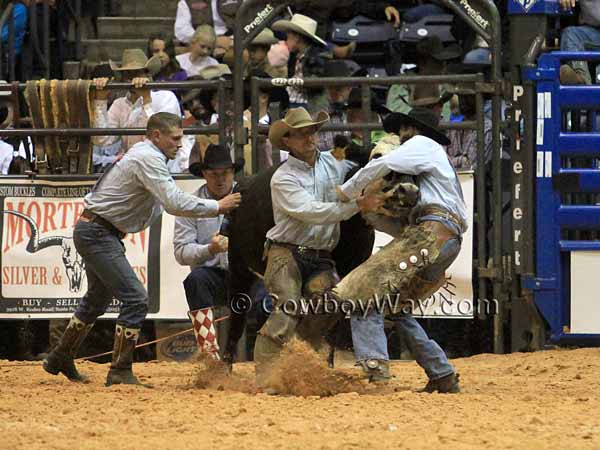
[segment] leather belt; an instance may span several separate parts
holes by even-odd
[[[457,225],[460,230],[464,230],[466,227],[462,220],[457,216],[448,210],[440,207],[431,205],[432,206],[425,206],[419,209],[418,214],[418,218],[430,215],[434,215],[449,221]]]
[[[98,215],[86,209],[81,213],[81,217],[86,221],[97,223],[105,228],[112,234],[122,240],[127,234],[122,232],[118,229],[111,223],[105,219]]]
[[[301,246],[293,244],[277,242],[271,242],[272,245],[274,245],[291,249],[292,251],[296,251],[299,255],[304,256],[319,258],[323,258],[332,259],[332,254],[330,251],[324,250],[313,249],[305,246]]]

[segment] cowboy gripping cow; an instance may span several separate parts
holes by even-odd
[[[55,375],[62,372],[69,380],[82,382],[87,379],[76,370],[74,360],[77,350],[98,317],[103,314],[114,296],[122,303],[116,327],[112,363],[106,382],[107,387],[113,384],[141,384],[132,371],[133,355],[140,331],[148,309],[148,294],[126,258],[122,240],[127,233],[135,233],[147,228],[166,210],[170,214],[194,217],[213,217],[236,208],[241,200],[240,194],[230,194],[219,200],[205,199],[182,192],[176,185],[167,168],[167,161],[174,159],[180,147],[183,134],[180,116],[168,113],[157,113],[148,119],[146,139],[136,144],[107,170],[84,200],[85,208],[74,229],[74,243],[84,260],[89,289],[78,306],[58,344],[43,362],[44,370]]]

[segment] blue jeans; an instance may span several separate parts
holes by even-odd
[[[597,50],[600,46],[600,29],[585,25],[580,26],[571,26],[564,29],[561,34],[561,51],[567,51],[571,52],[576,51],[582,51]],[[580,71],[585,76],[587,84],[591,83],[591,78],[587,64],[585,61],[574,61],[571,63],[573,68]]]
[[[85,264],[88,286],[88,290],[80,302],[75,312],[77,318],[87,324],[93,323],[97,318],[103,314],[113,298],[117,298],[121,302],[120,311],[117,323],[127,328],[141,328],[148,310],[148,293],[136,275],[125,255],[125,248],[123,242],[105,228],[97,223],[79,220],[75,226],[73,237],[76,248],[82,257]]]
[[[225,306],[227,302],[227,287],[226,283],[227,273],[223,268],[213,267],[198,266],[194,267],[183,283],[186,296],[190,311],[217,306]]]
[[[429,338],[424,330],[411,314],[403,314],[396,317],[396,327],[403,337],[409,349],[417,362],[425,371],[428,377],[432,380],[438,379],[453,373],[454,369],[450,364],[444,352],[437,343]],[[351,326],[355,357],[358,362],[368,359],[375,359],[388,360],[387,339],[384,328],[384,316],[382,312],[375,311],[365,316],[351,316]],[[442,246],[437,260],[418,275],[424,278],[433,281],[444,275],[445,270],[451,265],[460,252],[461,238],[459,234],[454,238],[448,239]],[[450,227],[451,223],[443,219],[438,220]],[[450,229],[457,229],[453,225]]]

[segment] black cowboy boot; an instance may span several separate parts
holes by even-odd
[[[133,354],[139,337],[140,329],[127,328],[118,324],[116,326],[111,367],[107,376],[106,387],[116,384],[121,384],[138,385],[146,387],[152,387],[152,386],[141,383],[132,371]]]
[[[429,380],[427,384],[423,389],[418,392],[422,393],[432,393],[437,391],[439,393],[460,393],[459,378],[459,373],[452,373],[439,379],[433,380]]]
[[[93,324],[87,324],[78,319],[75,315],[69,322],[57,345],[43,361],[43,368],[49,373],[55,375],[62,373],[71,381],[88,383],[88,378],[78,372],[74,363],[74,359],[81,344],[93,326]]]

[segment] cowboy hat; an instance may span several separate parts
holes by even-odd
[[[431,106],[438,105],[436,104],[442,105],[447,102],[452,98],[453,94],[447,91],[442,91],[438,85],[430,84],[418,84],[413,86],[412,93],[409,103],[411,107]]]
[[[416,48],[418,54],[429,56],[439,61],[445,61],[459,58],[462,54],[462,49],[458,44],[454,43],[444,47],[444,46],[441,40],[438,36],[431,36],[423,39],[417,43]]]
[[[309,113],[302,107],[289,109],[284,118],[273,123],[269,130],[269,140],[274,148],[282,148],[282,138],[292,130],[295,130],[308,127],[313,127],[315,134],[329,120],[329,116],[325,111],[320,111],[317,115],[316,120],[313,120]]]
[[[110,67],[112,71],[146,70],[151,75],[158,73],[162,67],[161,59],[157,56],[153,56],[149,59],[141,49],[134,48],[136,49],[124,49],[122,56],[121,64],[120,68],[114,61],[109,60]]]
[[[390,113],[389,109],[385,107],[385,103],[387,92],[387,88],[372,87],[370,90],[371,93],[370,98],[371,100],[370,105],[370,109],[378,114],[385,113]],[[344,109],[362,109],[362,88],[358,87],[354,87],[350,92],[346,105],[344,105]]]
[[[442,146],[446,146],[450,144],[450,140],[438,129],[439,121],[439,115],[430,109],[422,107],[415,107],[407,114],[395,112],[388,115],[383,121],[383,128],[388,133],[398,134],[399,129],[403,125],[414,126],[420,130],[421,135],[428,137],[437,142]]]
[[[272,29],[275,31],[291,31],[307,37],[320,46],[325,46],[327,45],[325,41],[316,35],[317,23],[314,19],[301,14],[294,14],[290,20],[279,20],[272,24]]]
[[[206,80],[210,80],[223,77],[231,76],[232,73],[228,65],[224,64],[218,64],[209,66],[199,71],[198,76],[202,79]]]
[[[265,28],[251,41],[250,45],[260,45],[269,46],[280,41],[274,36],[273,32],[270,28]]]
[[[198,144],[194,146],[190,155],[189,166],[189,173],[198,177],[203,177],[202,172],[204,170],[233,168],[235,173],[243,168],[245,163],[243,159],[236,160],[235,164],[231,159],[230,152],[222,146],[213,144],[209,144],[204,153],[203,161],[200,161],[201,157]]]

